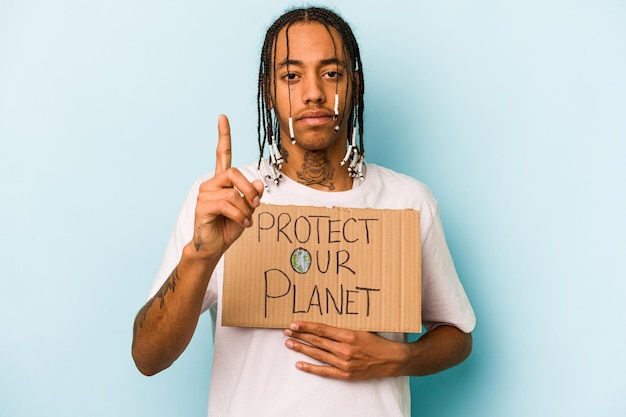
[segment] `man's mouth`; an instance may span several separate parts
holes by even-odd
[[[333,115],[329,114],[326,112],[304,112],[297,120],[305,124],[314,126],[317,125],[322,125],[328,123],[333,120]]]

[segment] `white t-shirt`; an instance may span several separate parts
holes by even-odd
[[[213,273],[204,300],[203,311],[210,310],[213,318],[214,340],[214,351],[208,408],[210,417],[234,417],[352,415],[379,417],[384,416],[410,416],[410,397],[408,377],[386,378],[355,382],[348,382],[319,377],[296,370],[295,363],[300,360],[315,362],[283,346],[286,338],[280,329],[258,329],[221,327],[221,305],[223,270],[223,259]],[[328,192],[316,190],[284,177],[278,186],[271,185],[263,194],[262,202],[270,204],[389,209],[414,209],[420,211],[422,262],[422,319],[427,330],[442,324],[453,325],[465,332],[471,332],[475,324],[474,313],[458,277],[445,240],[436,202],[428,188],[417,180],[376,165],[368,164],[365,181],[355,180],[352,190],[340,192]],[[154,295],[178,263],[184,246],[192,239],[196,199],[200,184],[210,178],[210,173],[196,180],[184,203],[150,294]],[[260,178],[255,163],[239,169],[250,180]],[[405,341],[405,334],[381,333],[385,337],[397,341]]]

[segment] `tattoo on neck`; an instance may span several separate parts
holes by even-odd
[[[281,148],[280,151],[284,163],[288,163],[289,155],[288,151],[284,148]]]
[[[334,190],[335,188],[332,180],[335,169],[331,164],[327,156],[326,151],[307,151],[304,156],[304,161],[299,172],[297,170],[297,176],[300,183],[307,186],[316,185],[322,186],[327,188],[330,190]]]
[[[139,312],[136,319],[135,324],[135,331],[139,328],[143,328],[148,312],[152,307],[157,299],[159,302],[159,308],[162,309],[164,305],[165,301],[165,297],[167,293],[171,292],[175,292],[176,283],[179,279],[178,270],[178,265],[170,275],[166,281],[161,287],[154,297],[151,298]]]

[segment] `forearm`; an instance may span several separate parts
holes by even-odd
[[[192,245],[187,245],[184,249],[180,262],[154,297],[149,300],[139,312],[135,320],[133,334],[132,355],[138,370],[147,375],[153,375],[168,367],[177,359],[187,346],[193,335],[199,318],[204,297],[209,280],[219,258],[209,262],[199,259],[194,252]]]
[[[436,328],[428,332],[415,342],[407,344],[401,372],[403,375],[418,376],[424,376],[437,373],[457,365],[464,361],[470,355],[472,348],[472,337],[471,333],[465,333],[455,327],[443,325]]]

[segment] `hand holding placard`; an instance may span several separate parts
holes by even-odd
[[[285,347],[315,359],[323,364],[316,364],[304,361],[298,361],[295,366],[300,370],[320,376],[345,380],[364,380],[373,378],[392,377],[404,374],[402,368],[403,364],[406,359],[407,346],[403,343],[395,342],[371,332],[343,329],[318,323],[304,322],[295,322],[282,332],[290,338],[285,341]]]

